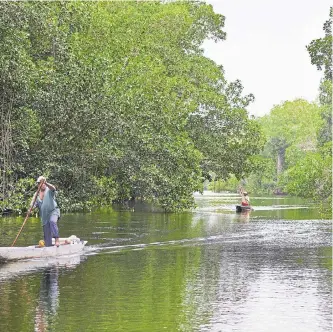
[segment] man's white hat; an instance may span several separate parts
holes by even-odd
[[[46,179],[42,176],[39,176],[37,180],[37,183],[39,183],[43,180],[44,180]]]

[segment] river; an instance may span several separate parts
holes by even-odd
[[[202,195],[194,194],[198,207],[191,212],[175,214],[164,214],[141,204],[127,210],[106,209],[88,213],[64,214],[59,222],[61,236],[76,235],[89,242],[81,255],[44,260],[30,260],[0,265],[0,332],[48,331],[228,331],[311,332],[332,331],[332,221],[321,218],[316,206],[308,202],[288,197],[250,197],[255,210],[245,214],[236,214],[234,210],[239,198],[236,194],[206,192]],[[10,246],[23,222],[23,217],[0,217],[0,246]],[[36,244],[42,237],[40,220],[31,216],[19,238],[17,246]]]

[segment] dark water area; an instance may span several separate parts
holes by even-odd
[[[64,214],[59,223],[61,237],[74,234],[88,242],[82,254],[52,259],[38,259],[0,264],[0,331],[217,331],[332,331],[332,220],[322,218],[316,206],[308,202],[288,197],[250,197],[255,211],[244,213],[235,213],[235,206],[240,200],[235,194],[205,192],[204,196],[196,193],[197,209],[187,213],[169,214],[158,212],[146,206],[138,205],[128,211],[102,210],[91,213]],[[23,222],[24,217],[2,217],[0,221],[0,246],[10,246]],[[18,241],[17,246],[35,245],[42,236],[40,220],[30,217]]]

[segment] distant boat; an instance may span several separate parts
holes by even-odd
[[[22,247],[0,247],[0,262],[4,262],[8,261],[26,259],[37,258],[56,257],[60,256],[69,255],[82,251],[87,242],[88,241],[83,241],[76,237],[73,235],[68,238],[59,238],[60,243],[59,247],[55,246],[45,247],[34,246]]]
[[[250,206],[248,206],[236,205],[236,212],[240,213],[246,211],[253,211],[254,209]]]

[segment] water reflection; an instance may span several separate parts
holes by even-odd
[[[43,273],[41,284],[39,297],[38,304],[36,308],[35,323],[35,332],[43,332],[48,331],[50,327],[53,323],[59,306],[59,287],[58,283],[59,273],[59,268],[56,264],[54,266],[47,268]]]
[[[20,277],[27,274],[34,273],[38,271],[42,271],[45,269],[51,268],[52,266],[56,266],[69,268],[73,268],[86,258],[81,254],[77,254],[77,255],[57,257],[50,257],[46,259],[36,259],[17,261],[5,263],[0,265],[0,282],[4,280]]]
[[[236,214],[234,207],[239,198],[230,195],[214,195],[198,198],[199,209],[186,213],[170,214],[135,211],[106,211],[82,214],[69,214],[64,216],[63,233],[74,233],[89,241],[84,254],[86,259],[76,270],[67,272],[70,266],[74,267],[75,263],[54,263],[38,267],[34,261],[0,268],[0,330],[8,332],[25,331],[115,331],[260,331],[264,332],[297,331],[322,332],[331,331],[332,325],[331,315],[332,305],[331,221],[311,217],[314,210],[302,208],[303,204],[282,198],[268,200],[254,197],[255,212]],[[2,280],[15,276],[14,280]]]
[[[321,217],[317,207],[314,203],[303,200],[299,198],[284,196],[283,197],[277,196],[269,196],[261,197],[253,196],[251,199],[251,204],[254,209],[251,217],[289,219],[297,220],[308,219],[316,219]],[[214,193],[206,190],[203,194],[196,194],[195,196],[198,207],[195,212],[206,213],[212,213],[231,214],[235,213],[235,205],[239,204],[239,197],[237,194],[227,193]]]
[[[250,221],[250,217],[251,211],[249,210],[245,211],[243,211],[239,213],[236,214],[234,220],[235,222],[239,222],[246,223]]]

